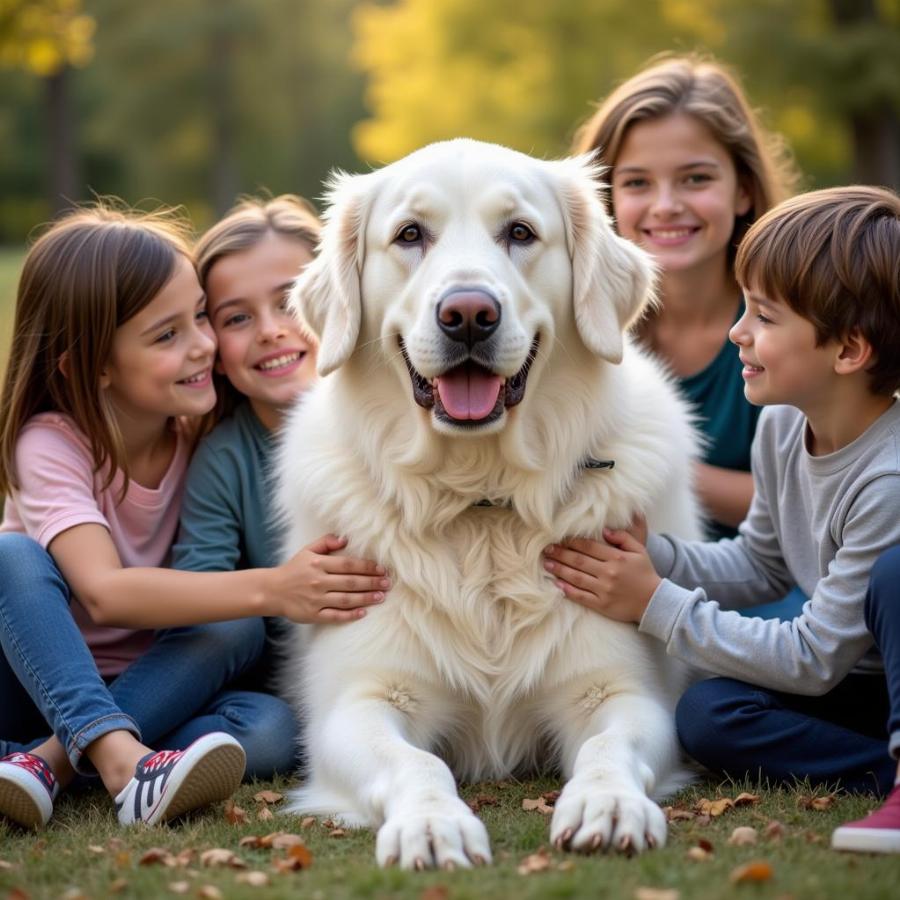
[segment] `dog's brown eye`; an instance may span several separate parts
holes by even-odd
[[[512,241],[521,243],[530,241],[535,237],[534,233],[530,227],[520,222],[514,222],[509,229],[509,236]]]
[[[397,235],[397,239],[403,243],[415,243],[421,241],[422,237],[422,233],[420,227],[415,224],[408,224],[403,227]]]

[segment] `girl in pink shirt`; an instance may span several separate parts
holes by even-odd
[[[296,726],[287,704],[271,695],[227,689],[231,680],[257,662],[264,646],[263,615],[283,615],[296,621],[341,622],[364,616],[366,606],[383,599],[385,572],[373,563],[304,550],[280,567],[216,573],[182,572],[164,569],[177,525],[184,474],[201,419],[216,402],[211,373],[217,344],[206,316],[206,303],[179,223],[168,214],[144,215],[101,206],[69,215],[40,238],[28,254],[20,281],[11,354],[0,404],[0,494],[7,495],[0,544],[0,816],[30,827],[47,822],[57,791],[77,773],[98,774],[115,802],[121,823],[164,821],[229,795],[245,773],[262,778],[292,766]]]

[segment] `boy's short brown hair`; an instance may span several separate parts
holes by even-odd
[[[900,197],[890,190],[866,186],[851,186],[814,191],[796,196],[776,206],[753,225],[739,247],[735,262],[735,275],[741,285],[783,302],[814,325],[818,345],[859,332],[872,346],[876,359],[868,368],[872,393],[889,395],[900,389]]]

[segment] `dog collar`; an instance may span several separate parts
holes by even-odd
[[[598,459],[587,455],[579,464],[579,469],[584,470],[589,470],[612,469],[615,465],[615,460],[607,459]],[[501,504],[485,498],[472,504],[473,507],[486,508],[510,508],[512,505],[511,501],[506,501]]]

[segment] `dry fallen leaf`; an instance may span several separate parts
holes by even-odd
[[[107,853],[106,848],[98,845],[93,844],[89,844],[87,848],[89,852],[95,855],[103,855]]]
[[[699,813],[715,817],[721,816],[727,810],[734,807],[735,803],[731,798],[718,798],[714,800],[710,800],[703,798],[695,805]]]
[[[124,892],[128,887],[128,883],[125,878],[119,877],[110,882],[107,889],[109,893],[113,893],[114,894]]]
[[[634,900],[679,900],[680,892],[676,889],[671,889],[647,887],[637,887],[634,892],[633,896]]]
[[[227,821],[234,825],[246,824],[248,821],[248,816],[245,810],[235,804],[233,800],[229,799],[224,803],[224,815]]]
[[[686,857],[690,860],[696,862],[704,862],[709,860],[713,855],[710,851],[700,846],[692,846],[686,853]]]
[[[213,848],[200,853],[200,864],[205,867],[219,867],[246,868],[247,864],[232,851],[224,848]]]
[[[766,826],[763,832],[764,837],[769,840],[781,840],[784,836],[786,832],[785,826],[779,821],[775,820],[771,820]]]
[[[469,801],[469,806],[473,812],[478,813],[484,806],[497,806],[500,804],[500,800],[495,796],[487,794],[478,794],[473,800]]]
[[[202,885],[197,892],[197,896],[206,900],[224,900],[224,896],[219,888],[212,885]]]
[[[734,869],[730,874],[730,881],[735,884],[752,882],[759,883],[768,881],[772,879],[774,873],[770,864],[763,860],[753,860]]]
[[[6,870],[6,871],[14,869],[16,866],[12,863],[5,860],[0,859],[0,870]]]
[[[820,796],[814,795],[810,796],[802,795],[798,798],[798,804],[801,808],[819,811],[824,811],[829,809],[833,806],[837,799],[836,794],[829,794]]]
[[[667,806],[662,808],[668,822],[683,820],[693,820],[696,814],[692,811],[683,808]]]
[[[270,821],[274,819],[274,815],[266,805],[258,810],[256,817],[258,821]]]
[[[424,889],[419,896],[419,900],[446,900],[449,896],[449,889],[444,885],[433,885]]]
[[[275,804],[283,800],[283,794],[268,790],[264,790],[255,794],[253,799],[260,803],[269,805],[271,804]]]
[[[339,838],[344,837],[346,833],[345,829],[341,828],[336,828],[329,832],[329,837],[335,838]]]
[[[734,829],[728,840],[728,844],[734,846],[742,846],[753,845],[757,843],[757,832],[755,828],[748,826],[739,826]]]
[[[312,865],[313,857],[310,851],[302,843],[288,848],[284,857],[272,861],[277,871],[281,872],[294,871],[308,868]]]
[[[734,799],[734,805],[736,806],[756,804],[760,801],[760,796],[746,792],[743,792]]]
[[[255,887],[261,887],[266,886],[270,883],[270,879],[267,873],[257,870],[252,870],[238,873],[236,877],[236,882],[249,885]]]
[[[176,894],[186,894],[190,891],[191,885],[188,881],[181,880],[169,883],[168,886],[169,891]]]
[[[529,799],[527,798],[522,800],[522,809],[526,811],[536,811],[545,815],[551,815],[553,812],[553,807],[549,805],[543,796],[535,799]]]
[[[77,887],[71,887],[64,891],[60,896],[60,900],[88,900],[87,896],[83,891],[83,890]]]
[[[557,871],[568,872],[574,870],[575,866],[574,860],[570,859],[566,859],[558,863],[556,867]]]
[[[131,854],[126,850],[120,850],[115,853],[114,860],[116,866],[120,868],[131,868]]]
[[[554,806],[556,802],[561,794],[561,790],[554,790],[550,791],[542,792],[541,796],[550,806]]]
[[[526,857],[518,866],[517,870],[520,875],[528,875],[547,870],[551,864],[551,860],[549,854],[541,847],[537,852]]]
[[[153,847],[143,853],[138,861],[138,865],[143,866],[154,865],[158,864],[170,867],[174,866],[175,864],[173,855],[165,848]]]
[[[287,849],[296,846],[305,846],[303,839],[298,834],[286,833],[277,833],[271,836],[270,846],[274,849]]]
[[[308,828],[316,824],[317,820],[314,816],[309,816],[302,819],[300,825],[301,828]]]

